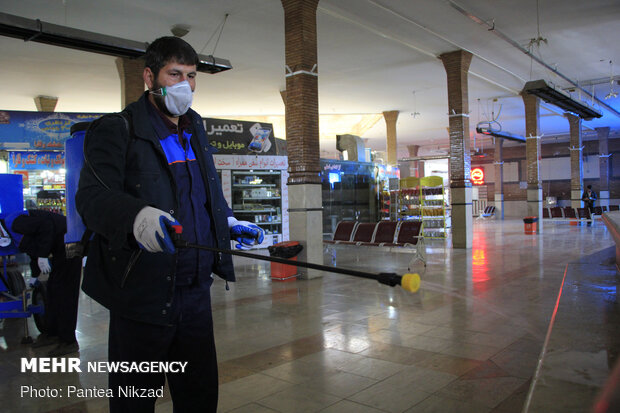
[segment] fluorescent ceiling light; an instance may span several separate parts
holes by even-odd
[[[145,54],[148,43],[140,42],[67,27],[21,17],[0,12],[0,35],[41,43],[119,57],[128,58],[139,58]],[[207,73],[218,73],[233,68],[228,60],[212,56],[200,55],[197,71]]]
[[[544,80],[538,80],[534,81],[530,81],[526,83],[523,90],[540,98],[546,102],[554,105],[569,112],[571,112],[586,120],[590,120],[594,118],[598,118],[602,117],[602,113],[584,102],[579,102],[563,91],[547,84]]]

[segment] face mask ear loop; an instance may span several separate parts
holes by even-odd
[[[153,90],[149,92],[152,94],[158,96],[163,96],[165,97],[167,95],[166,88],[164,87],[161,88],[157,90]]]

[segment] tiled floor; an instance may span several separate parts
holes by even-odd
[[[212,292],[220,373],[220,412],[356,412],[433,412],[518,413],[527,405],[528,412],[587,412],[606,378],[620,348],[619,319],[615,268],[609,264],[614,252],[612,239],[600,221],[589,227],[555,223],[546,224],[543,235],[524,235],[522,221],[475,221],[472,250],[447,249],[445,240],[427,240],[428,267],[416,266],[423,279],[419,293],[413,294],[363,279],[330,274],[321,279],[274,282],[269,279],[269,263],[245,259],[235,260],[239,281],[226,293],[223,282],[215,282]],[[26,412],[106,412],[106,399],[46,398],[19,397],[20,384],[28,384],[51,388],[73,384],[84,387],[106,387],[106,375],[93,373],[20,374],[20,357],[40,356],[44,353],[19,344],[22,322],[8,319],[0,333],[0,410]],[[78,327],[82,361],[106,360],[107,312],[87,297],[81,297]],[[409,255],[373,248],[339,247],[336,260],[337,266],[376,272],[406,272]],[[172,403],[167,393],[157,404],[156,412],[172,412]]]

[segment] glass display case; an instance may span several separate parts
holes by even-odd
[[[251,222],[259,226],[264,230],[266,235],[276,234],[282,234],[281,179],[281,171],[232,171],[232,180],[231,184],[232,192],[232,207],[234,215],[237,219]]]
[[[287,181],[288,177],[288,162],[286,156],[224,155],[215,154],[214,160],[222,185],[223,194],[235,217],[239,220],[248,221],[261,227],[265,232],[264,242],[254,248],[266,248],[276,243],[289,240],[288,193]]]
[[[379,216],[378,211],[378,187],[375,164],[358,162],[320,159],[321,171],[323,218],[323,232],[325,236],[334,232],[338,221],[349,220],[361,222],[377,222]]]

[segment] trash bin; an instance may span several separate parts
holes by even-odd
[[[288,241],[275,244],[269,247],[268,248],[271,257],[275,257],[289,259],[295,261],[297,260],[297,255],[302,251],[303,247],[296,241]],[[271,262],[271,279],[275,281],[288,281],[295,280],[297,275],[297,267],[292,265]]]
[[[534,216],[529,216],[531,217],[526,217],[523,219],[524,223],[524,230],[525,234],[536,234],[537,230],[537,224],[538,218]]]

